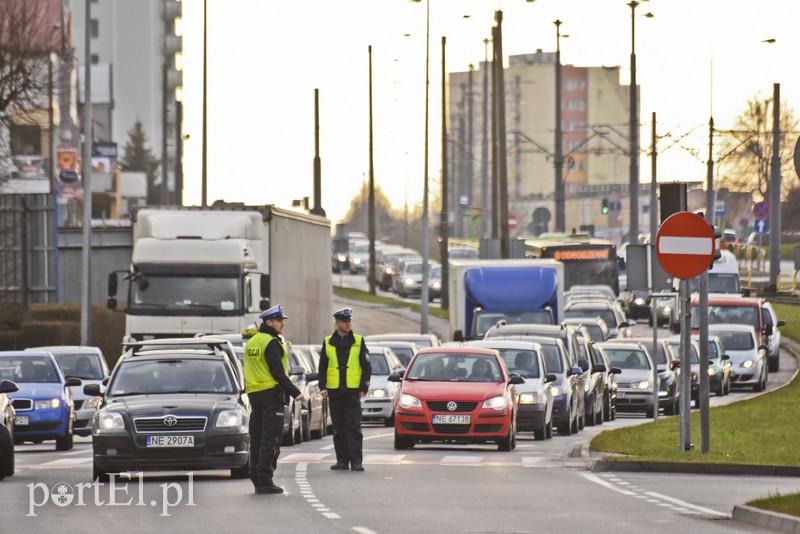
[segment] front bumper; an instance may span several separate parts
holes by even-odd
[[[394,411],[394,399],[368,399],[364,396],[361,400],[362,419],[390,419]]]
[[[491,412],[482,410],[470,413],[470,424],[432,424],[433,414],[440,412],[427,412],[398,410],[396,414],[395,434],[400,437],[420,442],[484,443],[488,441],[495,441],[504,438],[508,435],[511,423],[511,411]]]
[[[16,411],[16,416],[26,416],[30,419],[28,425],[15,424],[14,429],[14,436],[16,441],[45,440],[60,438],[66,436],[69,426],[69,411],[62,411],[62,408],[51,408],[49,409]]]
[[[517,426],[519,430],[526,431],[533,431],[541,429],[545,426],[546,410],[546,404],[518,404],[517,421]]]
[[[146,434],[138,434],[132,439],[128,434],[110,435],[93,435],[93,454],[95,467],[103,471],[112,472],[144,470],[209,469],[230,469],[244,466],[248,462],[250,438],[248,433],[221,433],[209,435],[194,434],[195,447],[153,448],[146,447]],[[233,452],[225,452],[225,447],[233,447]]]
[[[653,405],[653,393],[645,391],[618,388],[616,402],[616,407],[618,411],[634,412],[652,409]]]

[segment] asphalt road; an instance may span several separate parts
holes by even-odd
[[[599,532],[630,533],[767,532],[730,520],[733,506],[769,493],[798,491],[795,478],[641,473],[593,473],[587,469],[592,459],[587,452],[590,439],[600,431],[644,422],[643,415],[619,414],[617,420],[542,442],[534,441],[532,434],[520,433],[515,451],[499,453],[494,446],[419,445],[408,451],[394,451],[392,430],[375,424],[364,424],[365,473],[329,471],[334,458],[331,436],[283,449],[275,479],[287,492],[280,496],[254,495],[249,481],[231,480],[226,471],[195,472],[190,479],[184,472],[147,473],[130,481],[117,481],[115,486],[91,486],[91,439],[78,437],[73,451],[56,453],[53,443],[17,446],[17,474],[0,483],[0,532],[67,532],[94,530],[101,532],[298,532],[419,533],[464,532]],[[347,302],[354,307],[354,330],[363,334],[419,330],[418,318],[410,312]],[[770,374],[770,390],[787,381],[795,371],[796,361],[784,349],[780,373]],[[752,392],[734,392],[731,396],[711,399],[712,405],[753,396]],[[447,328],[446,322],[431,318],[431,329]],[[649,330],[643,323],[636,329]]]

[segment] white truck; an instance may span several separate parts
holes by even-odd
[[[132,214],[133,244],[132,262],[123,279],[127,286],[124,311],[126,315],[125,341],[192,336],[196,334],[236,334],[258,322],[259,313],[271,305],[281,303],[287,315],[286,338],[295,343],[318,343],[331,331],[332,285],[329,257],[330,249],[330,222],[324,218],[281,209],[270,205],[257,207],[230,204],[211,208],[183,207],[147,207]],[[116,310],[119,271],[110,273],[108,307]]]
[[[557,324],[563,319],[564,299],[564,267],[561,262],[550,259],[512,259],[494,260],[454,260],[449,262],[449,273],[450,333],[453,340],[481,339],[487,330],[501,320],[513,323]]]

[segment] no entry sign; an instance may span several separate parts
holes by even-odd
[[[658,231],[656,239],[656,253],[661,264],[666,271],[673,276],[680,279],[691,279],[706,271],[713,260],[715,241],[712,227],[701,217],[689,212],[680,212],[674,214],[665,220]]]

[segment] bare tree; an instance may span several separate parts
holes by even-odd
[[[60,1],[50,0],[0,0],[0,127],[2,136],[8,140],[10,122],[12,111],[23,112],[47,107],[48,89],[48,64],[50,52],[61,49],[62,26]]]
[[[746,109],[737,117],[733,129],[723,137],[719,161],[724,165],[725,172],[719,184],[734,191],[752,192],[760,194],[762,198],[768,198],[773,150],[773,127],[772,123],[773,105],[772,98],[760,99],[756,97],[747,102]],[[782,102],[779,124],[781,133],[780,142],[781,175],[786,176],[790,173],[794,173],[792,165],[793,157],[793,148],[797,138],[797,131],[798,122],[791,107]],[[794,180],[783,179],[782,184],[782,198],[796,187]]]

